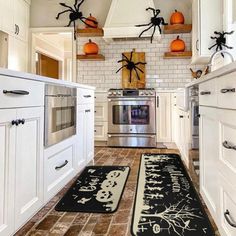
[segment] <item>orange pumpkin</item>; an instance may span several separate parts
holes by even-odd
[[[184,52],[185,50],[185,42],[178,37],[180,36],[177,36],[177,39],[173,40],[171,44],[171,52]]]
[[[97,18],[96,20],[95,16],[94,18],[90,12],[90,16],[85,20],[86,25],[84,26],[87,28],[97,28],[98,26]],[[97,22],[97,23],[92,22],[94,21]]]
[[[91,41],[93,40],[89,39],[89,42],[85,44],[83,49],[85,54],[88,55],[98,54],[99,50],[99,48],[97,44]]]
[[[185,20],[184,16],[180,11],[179,13],[176,9],[175,12],[171,15],[170,22],[171,25],[176,24],[184,24]]]

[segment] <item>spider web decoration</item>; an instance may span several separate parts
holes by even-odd
[[[132,73],[134,72],[136,76],[137,80],[141,80],[140,79],[139,73],[145,74],[143,70],[139,68],[139,65],[145,65],[148,63],[144,62],[136,62],[136,64],[133,60],[133,53],[135,52],[134,50],[130,52],[130,57],[128,58],[123,52],[122,55],[122,59],[117,62],[120,63],[124,63],[124,65],[115,72],[117,73],[124,68],[127,68],[125,69],[129,70],[129,81],[131,84],[132,80]]]
[[[80,8],[83,3],[86,0],[75,0],[73,7],[69,6],[68,5],[64,3],[61,3],[59,4],[67,9],[57,14],[56,19],[59,20],[60,15],[67,13],[69,13],[69,22],[67,26],[65,27],[70,27],[73,22],[74,30],[74,38],[76,41],[76,26],[75,21],[78,20],[79,20],[89,27],[92,28],[96,28],[86,23],[86,20],[93,22],[96,26],[98,23],[98,22],[88,18],[84,17],[82,11],[80,11]]]
[[[223,48],[232,49],[234,48],[227,45],[226,44],[226,35],[231,35],[235,32],[234,31],[228,32],[223,32],[225,31],[219,32],[215,31],[214,34],[218,36],[211,36],[211,39],[214,39],[216,41],[215,44],[208,48],[210,50],[215,47],[216,47],[216,52],[220,50],[223,50]],[[225,54],[221,53],[222,57],[224,57],[224,55]]]
[[[158,15],[159,15],[161,11],[160,9],[155,9],[150,7],[146,9],[146,11],[151,10],[153,13],[153,17],[151,17],[150,22],[151,23],[146,24],[136,25],[136,27],[142,27],[147,26],[147,28],[140,33],[139,37],[140,39],[143,34],[144,33],[152,28],[153,28],[153,32],[151,36],[151,43],[153,42],[153,38],[156,31],[156,27],[158,27],[160,34],[162,33],[161,27],[159,26],[164,25],[168,25],[168,23],[166,23],[163,17],[158,17]]]

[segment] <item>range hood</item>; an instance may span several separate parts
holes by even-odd
[[[104,30],[104,39],[107,41],[111,41],[112,39],[127,38],[138,38],[141,32],[149,26],[141,27],[135,27],[135,25],[146,24],[150,23],[150,19],[153,15],[153,11],[145,11],[149,7],[156,9],[153,0],[112,0],[111,6],[105,23]],[[153,31],[153,28],[143,34],[143,37],[150,37]],[[155,35],[156,36],[160,35],[157,28]]]

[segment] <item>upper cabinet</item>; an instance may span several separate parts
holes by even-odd
[[[202,64],[208,63],[210,57],[215,50],[214,49],[210,50],[208,48],[213,45],[215,41],[211,39],[211,36],[214,36],[214,31],[223,31],[223,0],[193,0],[192,11],[193,16],[192,37],[192,48],[193,54],[192,59],[192,63],[195,64],[195,63]]]

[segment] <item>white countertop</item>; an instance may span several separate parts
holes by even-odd
[[[231,73],[236,71],[236,61],[232,63],[231,63],[216,70],[206,75],[201,77],[200,79],[196,79],[190,83],[185,85],[185,87],[189,88],[187,87],[193,87],[191,86],[197,85],[204,82],[215,78],[218,77]]]
[[[62,85],[73,87],[83,88],[93,90],[95,90],[95,87],[89,86],[67,81],[54,79],[46,77],[33,74],[22,72],[10,70],[8,69],[0,68],[0,75],[8,76],[13,77],[30,80],[47,83],[51,84]]]

